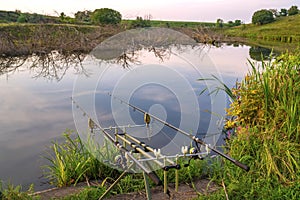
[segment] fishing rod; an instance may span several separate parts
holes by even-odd
[[[207,148],[223,157],[242,169],[246,171],[250,171],[250,167],[236,160],[220,151],[216,149],[211,147],[202,140],[199,138],[193,135],[186,132],[187,131],[182,130],[167,122],[149,113],[144,110],[125,101],[118,97],[114,96],[110,93],[107,94],[113,98],[113,99],[117,99],[122,103],[123,103],[132,108],[144,114],[144,118],[147,119],[147,124],[151,123],[150,122],[150,117],[175,130],[184,135],[188,137],[192,140],[201,145],[203,145]]]
[[[156,185],[162,185],[162,182],[158,176],[155,172],[147,168],[140,163],[124,146],[119,142],[113,138],[110,134],[91,118],[85,110],[71,97],[71,100],[76,106],[78,108],[84,113],[84,115],[88,117],[88,124],[90,128],[93,127],[97,127],[104,135],[108,140],[112,142],[114,146],[118,148],[119,150],[125,154],[125,157],[127,157],[135,163]]]

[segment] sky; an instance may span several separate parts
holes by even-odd
[[[225,21],[240,19],[245,23],[251,22],[251,16],[256,10],[263,9],[274,9],[289,8],[293,5],[300,7],[300,0],[143,0],[64,0],[49,0],[45,1],[41,0],[33,0],[29,1],[23,0],[0,0],[0,10],[11,10],[9,11],[20,10],[26,12],[53,15],[63,12],[67,15],[73,17],[77,11],[90,10],[92,11],[98,8],[111,8],[120,12],[125,19],[132,19],[138,16],[143,17],[150,14],[152,19],[159,20],[192,21],[198,21],[215,22],[219,17]]]

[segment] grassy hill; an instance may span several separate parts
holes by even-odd
[[[300,14],[292,16],[282,17],[278,19],[274,22],[269,24],[261,25],[256,25],[252,24],[244,25],[227,29],[223,32],[228,36],[239,37],[247,38],[253,41],[257,40],[261,40],[273,42],[296,43],[300,43]]]

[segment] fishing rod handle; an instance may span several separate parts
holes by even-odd
[[[162,185],[162,182],[158,176],[155,172],[149,172],[151,173],[147,173],[147,176],[158,186]]]
[[[234,164],[244,170],[248,172],[250,169],[250,167],[236,160],[235,160]]]
[[[221,152],[216,149],[212,148],[210,148],[211,150],[223,157],[230,161],[237,166],[244,170],[248,172],[250,169],[250,167],[240,162],[225,154]]]
[[[205,142],[198,138],[194,136],[193,135],[193,140],[194,140],[198,143],[202,145],[207,145],[208,148],[214,152],[225,158],[235,164],[235,165],[248,172],[250,169],[250,167],[234,159],[220,151],[211,147],[205,143]]]

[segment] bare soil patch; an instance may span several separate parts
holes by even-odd
[[[206,195],[210,193],[214,192],[220,189],[216,184],[207,179],[198,179],[192,184],[188,184],[184,183],[180,184],[178,192],[176,192],[174,184],[169,184],[169,187],[168,187],[170,194],[168,195],[163,192],[163,186],[158,186],[151,188],[151,195],[153,200],[184,200],[193,199],[198,197],[198,195]],[[56,188],[35,193],[41,196],[41,200],[45,200],[53,198],[59,198],[70,195],[78,193],[82,190],[88,186],[84,183],[80,183],[75,188],[74,186],[62,188]],[[135,199],[142,200],[147,199],[145,190],[142,191],[124,194],[113,195],[106,198],[108,200],[130,200]]]

